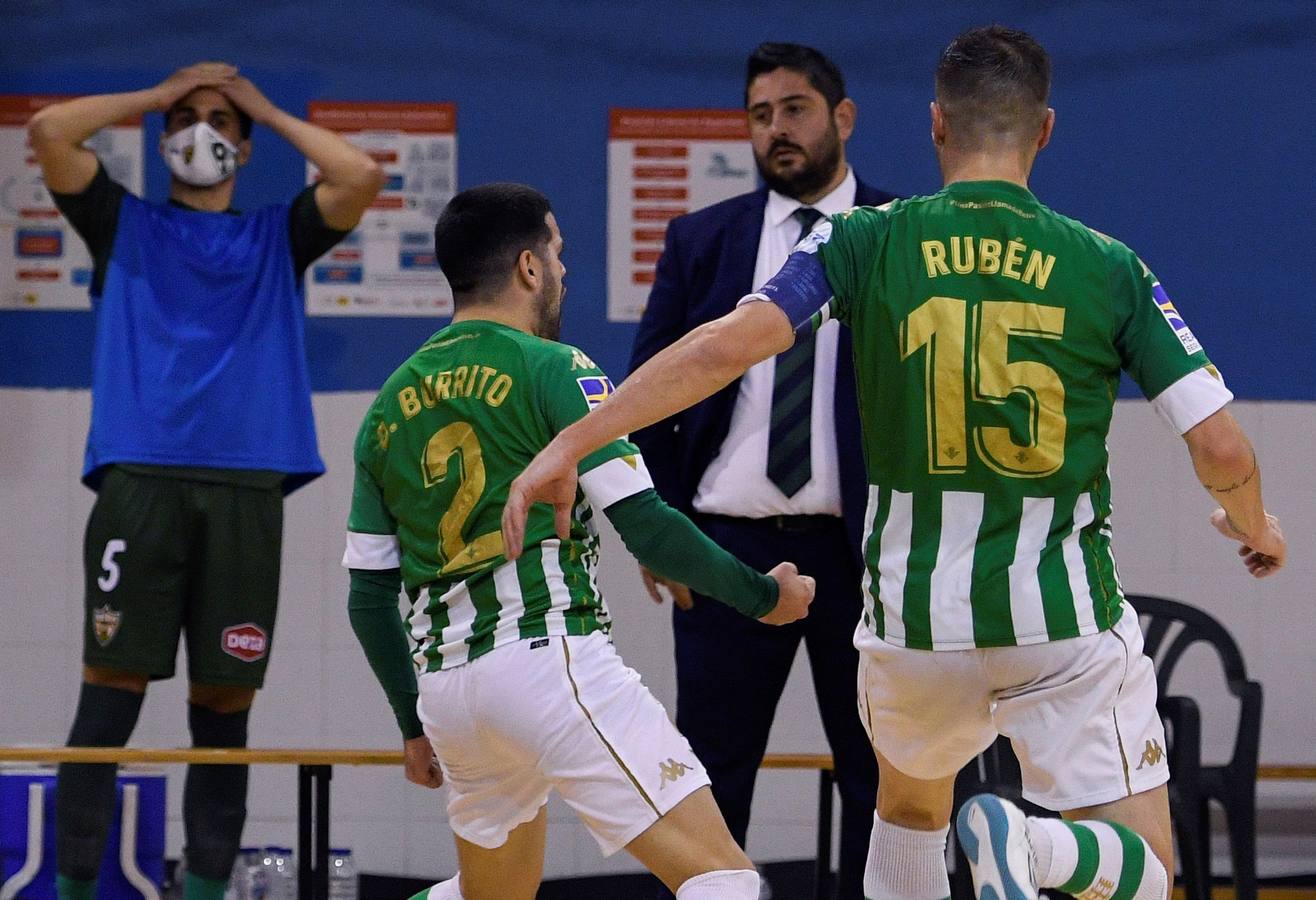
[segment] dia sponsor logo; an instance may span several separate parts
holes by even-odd
[[[244,623],[224,629],[221,636],[221,647],[225,653],[247,662],[257,661],[266,655],[268,647],[268,634],[254,623]]]

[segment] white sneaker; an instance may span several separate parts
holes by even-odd
[[[957,835],[969,861],[976,895],[981,900],[1036,900],[1039,896],[1033,873],[1031,845],[1027,834],[1025,814],[1015,805],[994,795],[981,794],[972,798],[961,807],[956,823]]]

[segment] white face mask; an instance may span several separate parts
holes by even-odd
[[[161,139],[161,148],[170,170],[180,181],[196,187],[208,187],[219,183],[232,176],[237,167],[238,148],[205,122],[200,122]]]

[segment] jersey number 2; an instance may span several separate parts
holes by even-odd
[[[463,535],[467,521],[484,491],[486,478],[481,445],[471,425],[465,422],[454,422],[440,429],[428,440],[423,461],[423,471],[426,487],[433,487],[455,476],[459,482],[450,504],[439,522],[439,555],[444,564],[438,573],[442,576],[450,575],[479,565],[502,554],[504,549],[501,532],[497,530],[475,537],[468,542]]]
[[[926,415],[930,474],[950,474],[966,472],[969,433],[966,421],[967,395],[977,402],[1003,406],[1013,394],[1022,394],[1027,404],[1028,442],[1016,444],[1007,426],[977,426],[972,435],[977,454],[988,467],[1005,476],[1037,479],[1054,473],[1063,466],[1066,430],[1064,385],[1054,369],[1042,362],[1027,360],[1009,362],[1009,339],[1015,336],[1059,341],[1064,330],[1065,308],[1017,301],[983,301],[973,309],[971,322],[966,300],[933,296],[913,311],[901,325],[900,343],[902,361],[924,348]],[[972,328],[972,340],[966,376],[966,333]]]

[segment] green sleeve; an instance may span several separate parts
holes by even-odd
[[[423,729],[416,710],[418,691],[416,676],[405,627],[398,611],[398,596],[400,584],[400,569],[372,570],[352,569],[348,605],[350,622],[371,667],[386,695],[405,740],[423,735]]]
[[[1118,245],[1119,257],[1111,273],[1111,290],[1116,321],[1115,341],[1123,367],[1148,399],[1154,399],[1171,384],[1199,369],[1212,367],[1207,355],[1153,273],[1128,248]]]
[[[383,491],[376,474],[382,467],[385,450],[380,441],[379,417],[376,404],[366,415],[357,435],[354,451],[355,475],[347,531],[366,534],[393,534],[397,531],[395,519],[384,501]]]
[[[546,389],[540,393],[551,435],[555,435],[573,424],[606,399],[615,389],[610,379],[584,352],[568,345],[560,345],[554,354],[546,359],[544,369],[539,374]],[[609,460],[639,454],[638,448],[627,440],[620,438],[585,456],[578,465],[578,472],[583,474]]]
[[[760,618],[775,609],[778,597],[778,586],[775,580],[746,566],[707,537],[684,515],[664,503],[653,489],[649,488],[618,501],[605,509],[605,513],[618,532],[629,551],[645,566],[660,575],[686,585],[699,593],[715,598],[751,618]]]
[[[872,262],[876,257],[887,232],[888,220],[886,207],[855,207],[828,218],[828,229],[822,229],[824,239],[818,243],[817,253],[834,294],[829,307],[829,316],[848,324],[853,300],[862,295]]]

